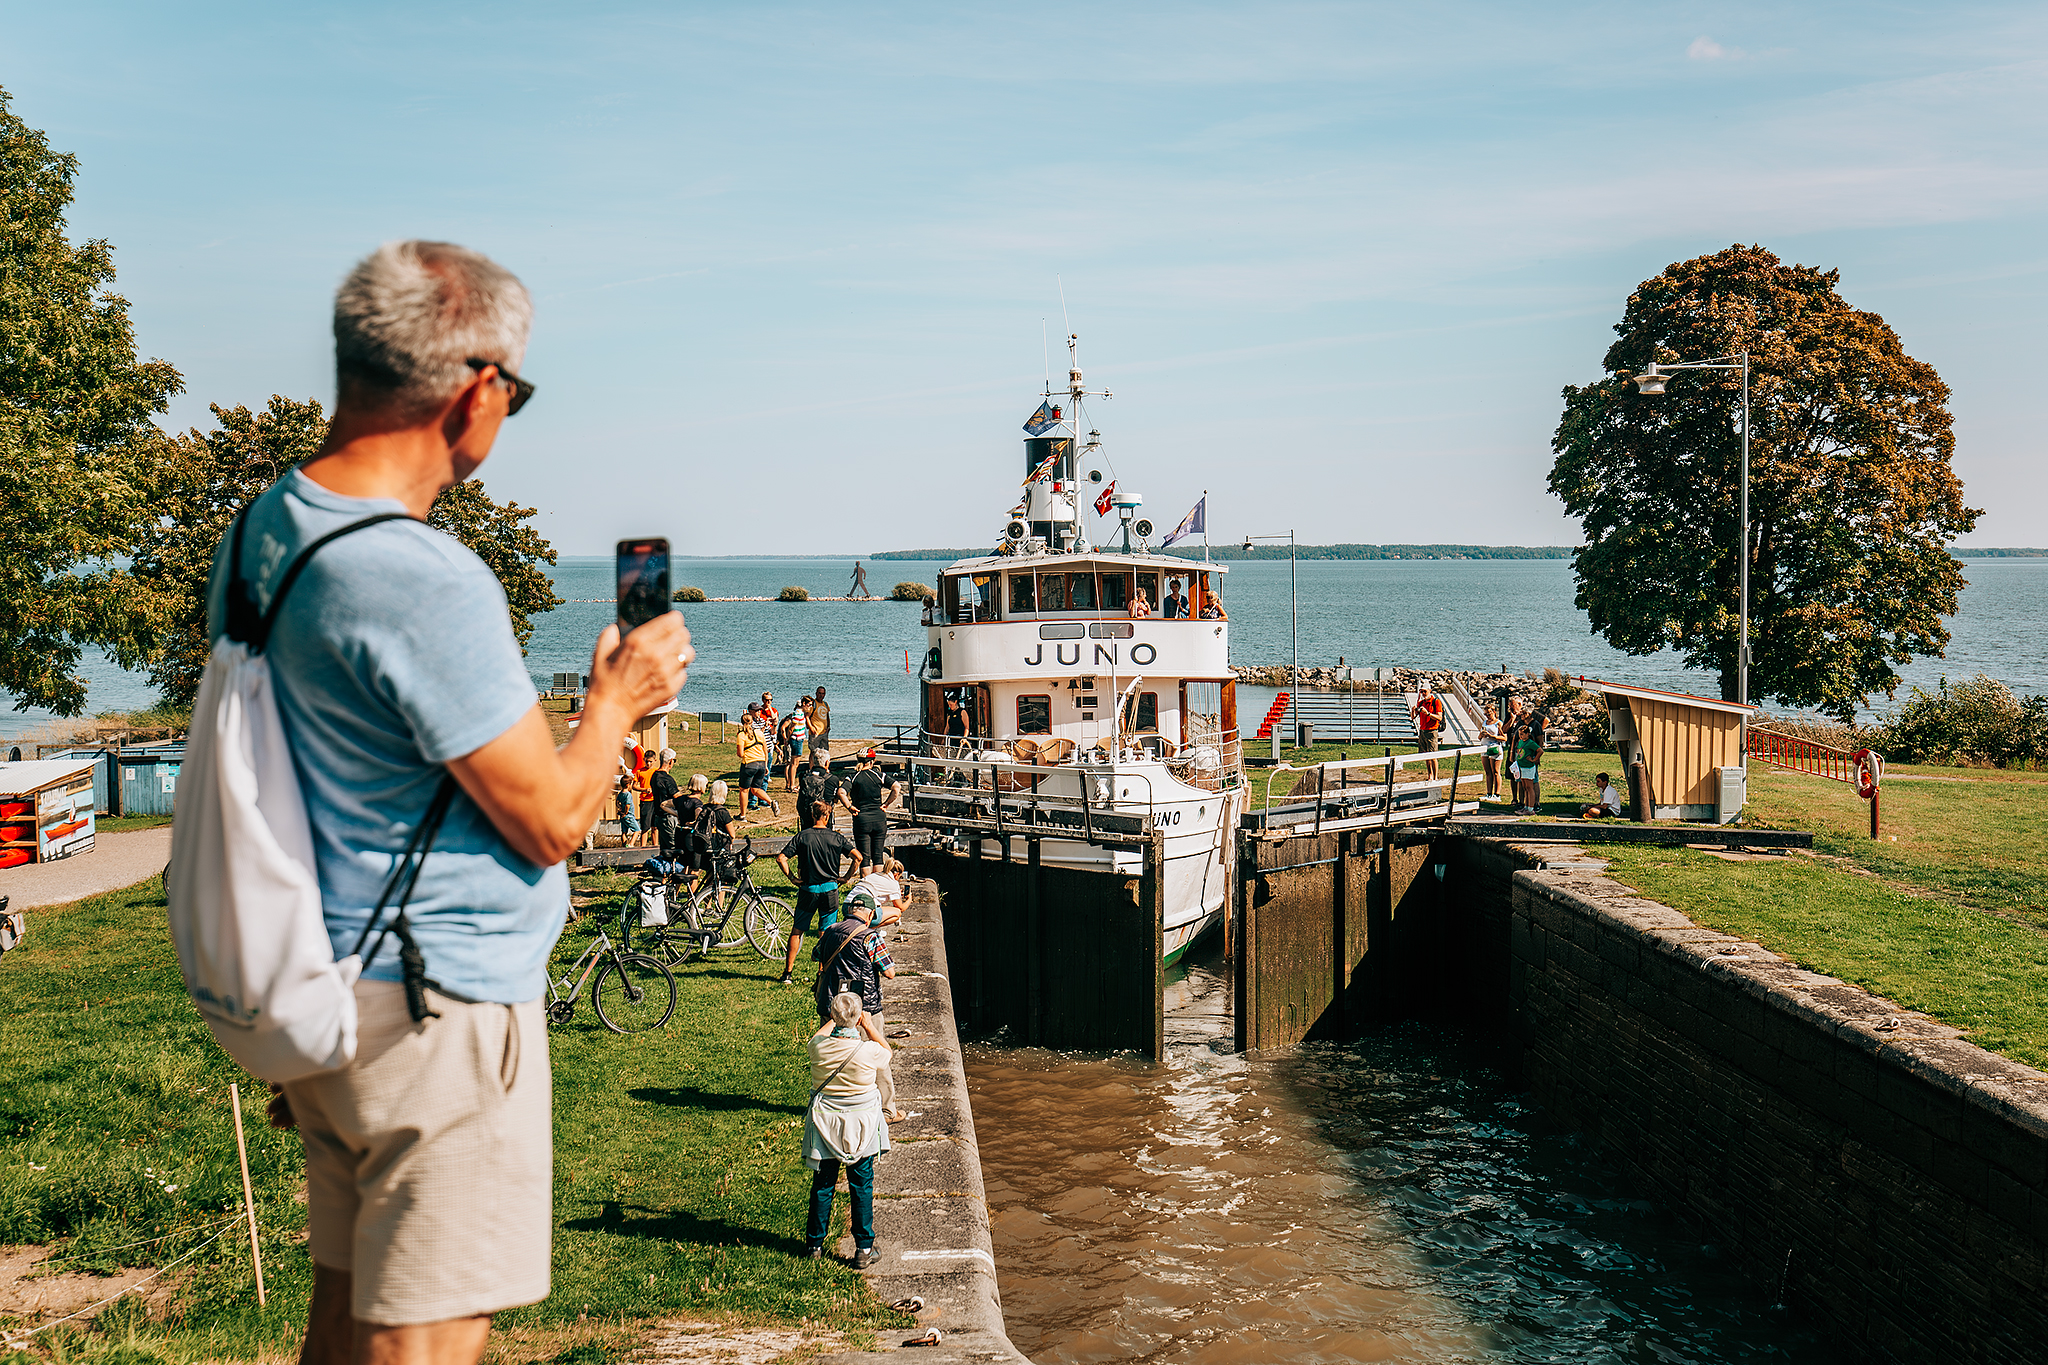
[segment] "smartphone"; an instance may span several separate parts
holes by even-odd
[[[670,546],[666,537],[619,541],[616,546],[617,614],[622,638],[634,628],[669,612],[671,608],[670,570],[669,566]]]

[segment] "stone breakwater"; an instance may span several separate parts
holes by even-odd
[[[1476,703],[1483,706],[1498,705],[1497,694],[1506,688],[1526,711],[1545,711],[1552,726],[1575,734],[1582,725],[1596,721],[1604,727],[1607,713],[1596,695],[1576,690],[1576,680],[1550,669],[1552,676],[1395,668],[1387,682],[1346,681],[1334,666],[1304,666],[1300,671],[1302,690],[1402,694],[1415,692],[1421,682],[1428,681],[1440,691],[1449,691],[1454,682]],[[1287,665],[1233,665],[1233,672],[1239,683],[1284,689],[1289,686]]]

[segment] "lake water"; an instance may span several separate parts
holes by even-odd
[[[1304,561],[1299,565],[1298,638],[1303,664],[1412,665],[1495,671],[1557,666],[1566,672],[1714,694],[1714,678],[1685,670],[1671,653],[1640,658],[1622,655],[1590,634],[1584,614],[1574,608],[1571,565],[1563,560],[1492,561]],[[765,689],[782,705],[798,691],[826,685],[841,736],[915,718],[914,672],[923,641],[915,603],[703,602],[686,610],[700,658],[682,702],[684,709],[738,711]],[[1964,677],[1983,671],[2022,692],[2048,692],[2048,559],[1964,560],[1966,578],[1947,659],[1918,660],[1902,670],[1908,682],[1932,688],[1941,676]],[[527,663],[541,685],[555,672],[587,671],[591,644],[611,615],[611,560],[573,557],[556,568],[557,592],[571,602],[537,620]],[[1289,565],[1282,560],[1233,563],[1222,588],[1232,619],[1232,659],[1245,663],[1286,663],[1290,645]],[[852,561],[805,559],[678,560],[675,579],[715,597],[772,597],[788,584],[822,595],[844,592]],[[145,681],[95,657],[88,664],[92,711],[140,708],[152,698]],[[881,593],[898,580],[933,581],[942,566],[932,561],[868,561],[870,584]],[[0,715],[0,733],[17,733],[35,718]]]

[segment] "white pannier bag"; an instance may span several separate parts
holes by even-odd
[[[243,514],[236,522],[229,583],[229,631],[214,644],[195,705],[180,781],[167,886],[170,927],[188,992],[222,1046],[243,1068],[264,1081],[283,1082],[348,1065],[355,1056],[357,1017],[352,987],[363,966],[358,955],[336,961],[324,920],[310,826],[276,699],[270,661],[260,650],[284,595],[311,554],[336,536],[403,514],[367,518],[314,541],[288,569],[268,610],[258,619],[239,577]]]
[[[665,883],[657,880],[641,880],[637,886],[637,893],[639,913],[639,926],[643,928],[665,926],[669,923]]]

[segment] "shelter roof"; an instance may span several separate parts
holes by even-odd
[[[97,759],[74,760],[45,759],[0,764],[0,794],[20,794],[37,791],[54,783],[88,773],[95,767]]]
[[[1748,715],[1759,710],[1756,706],[1641,686],[1612,683],[1596,679],[1582,679],[1582,686],[1600,691],[1605,695],[1658,701],[1729,713]]]

